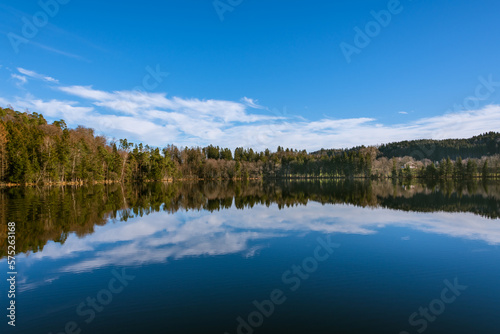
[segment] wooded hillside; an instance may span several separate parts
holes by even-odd
[[[468,139],[438,141],[428,140],[399,142],[376,147],[360,147],[344,150],[323,150],[313,153],[279,146],[275,153],[267,149],[261,152],[240,147],[233,150],[216,146],[181,148],[171,145],[161,148],[131,143],[125,139],[110,142],[105,137],[96,135],[92,129],[81,127],[69,129],[63,119],[49,124],[41,114],[15,111],[10,108],[0,108],[0,182],[19,184],[66,182],[123,182],[155,180],[191,179],[286,178],[385,178],[453,178],[460,179],[498,177],[500,170],[499,141],[500,134],[493,132]]]

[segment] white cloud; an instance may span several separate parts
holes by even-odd
[[[77,106],[78,102],[72,101],[63,101],[55,100],[45,101],[28,96],[28,98],[18,100],[12,104],[16,108],[22,110],[27,109],[31,111],[35,111],[41,113],[45,118],[63,119],[69,123],[75,123],[82,122],[89,117],[94,108],[88,107]]]
[[[48,82],[54,83],[58,83],[58,80],[51,77],[36,73],[36,72],[22,68],[18,67],[17,69],[19,72],[20,73],[30,77]]]
[[[281,146],[300,149],[315,150],[322,148],[345,148],[362,145],[373,145],[403,140],[422,139],[466,138],[489,131],[498,131],[500,127],[500,105],[490,105],[478,110],[461,111],[395,124],[382,124],[373,118],[360,117],[345,119],[324,118],[320,120],[309,120],[284,113],[277,113],[259,105],[258,101],[244,96],[240,102],[221,100],[174,97],[169,97],[164,93],[148,93],[137,91],[104,91],[95,89],[91,86],[62,86],[56,85],[56,89],[71,96],[70,101],[57,99],[43,100],[28,94],[26,96],[0,100],[4,104],[9,103],[20,110],[27,108],[33,111],[40,112],[50,118],[64,118],[70,126],[82,125],[96,129],[99,133],[118,138],[126,138],[134,142],[142,142],[161,147],[171,143],[181,146],[205,146],[211,144],[233,148],[243,146],[261,150]],[[21,74],[57,84],[55,79],[18,67]]]
[[[252,99],[250,98],[244,97],[240,100],[242,100],[242,102],[251,108],[258,109],[267,109],[266,107],[259,105],[257,100]]]
[[[90,100],[95,106],[104,107],[112,110],[135,119],[147,120],[163,126],[171,126],[177,133],[175,137],[162,134],[151,144],[160,146],[168,144],[167,137],[175,143],[192,146],[214,144],[233,148],[239,146],[252,147],[260,150],[269,147],[274,149],[277,145],[311,150],[335,147],[350,147],[360,145],[370,145],[408,139],[432,138],[436,139],[473,136],[483,132],[500,129],[500,106],[492,105],[479,110],[447,114],[406,123],[391,125],[378,124],[374,118],[326,119],[316,121],[298,120],[292,117],[255,114],[250,113],[246,108],[263,109],[255,100],[244,97],[240,103],[230,101],[187,99],[177,97],[167,98],[165,94],[125,91],[107,92],[95,90],[90,87],[71,86],[59,88],[64,92]],[[133,131],[139,134],[140,129]],[[136,140],[143,138],[139,135]]]
[[[11,77],[16,80],[16,86],[21,87],[25,84],[27,83],[27,78],[24,76],[16,74],[12,73],[14,74],[11,74]]]
[[[409,113],[405,111],[401,111],[397,113],[401,114],[406,115]]]

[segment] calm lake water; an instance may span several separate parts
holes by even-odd
[[[393,333],[498,333],[500,326],[500,183],[407,185],[388,182],[318,181],[279,183],[246,182],[236,183],[149,184],[139,186],[120,186],[13,188],[0,191],[1,242],[1,333]],[[16,328],[7,325],[7,231],[7,221],[16,222]]]

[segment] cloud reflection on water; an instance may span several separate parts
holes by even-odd
[[[203,211],[196,212],[192,211],[170,214],[161,212],[123,222],[113,223],[97,227],[94,233],[81,238],[71,235],[64,244],[51,242],[40,252],[31,255],[27,262],[73,258],[72,264],[67,264],[58,268],[58,272],[78,273],[91,271],[108,266],[138,266],[156,263],[160,263],[191,256],[214,256],[240,253],[248,255],[263,242],[299,233],[318,232],[327,234],[336,233],[366,235],[378,233],[385,227],[402,227],[425,232],[472,240],[479,240],[491,245],[500,244],[500,226],[497,221],[466,213],[421,213],[357,207],[350,205],[322,205],[318,203],[309,203],[308,205],[279,210],[275,204],[270,207],[256,206],[252,209],[242,210],[231,209],[213,212]]]

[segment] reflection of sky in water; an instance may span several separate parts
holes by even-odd
[[[244,257],[254,256],[273,239],[316,232],[328,234],[333,233],[366,235],[378,233],[385,227],[400,227],[405,228],[399,238],[403,241],[412,240],[408,233],[413,230],[465,239],[482,241],[490,245],[500,244],[500,226],[497,220],[486,219],[473,214],[455,213],[420,213],[355,207],[351,205],[323,205],[316,203],[310,203],[306,206],[300,206],[279,210],[275,204],[270,207],[256,206],[252,209],[238,210],[234,208],[214,212],[202,211],[180,211],[174,214],[160,212],[132,219],[126,222],[110,222],[104,226],[95,226],[95,232],[82,238],[70,234],[64,245],[50,241],[42,251],[27,256],[18,255],[20,269],[19,286],[20,291],[30,290],[42,285],[49,284],[65,273],[88,272],[110,266],[140,266],[193,256],[211,256],[241,253]],[[39,277],[34,281],[30,280],[31,275]]]

